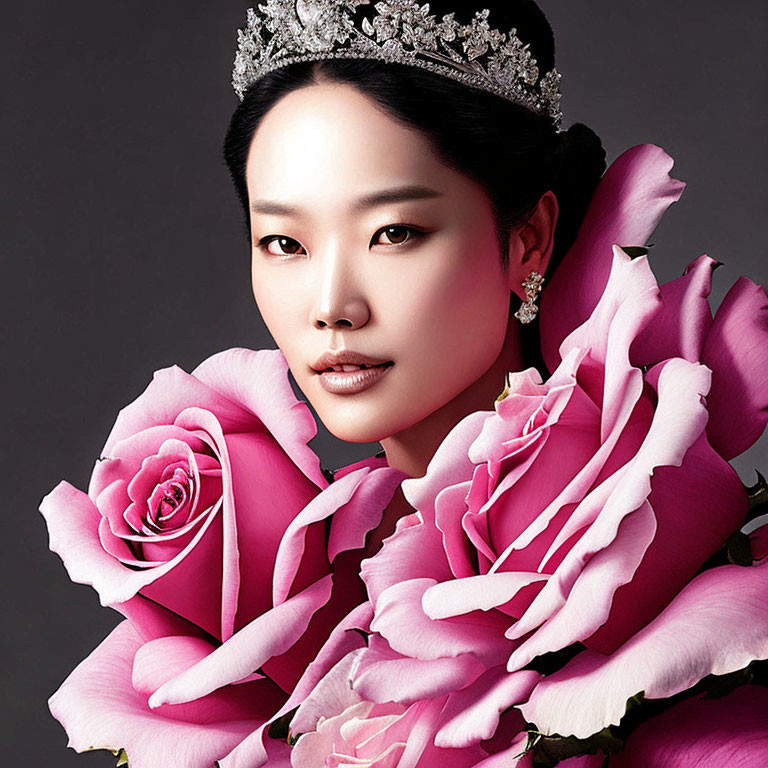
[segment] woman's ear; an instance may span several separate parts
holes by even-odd
[[[546,272],[552,254],[555,228],[559,212],[557,198],[550,189],[542,195],[527,220],[511,234],[510,239],[508,277],[510,290],[525,300],[525,291],[521,284],[532,270],[542,275]]]

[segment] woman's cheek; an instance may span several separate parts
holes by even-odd
[[[306,304],[307,298],[301,288],[301,284],[291,280],[289,274],[275,274],[275,270],[268,270],[253,268],[253,294],[260,314],[275,342],[285,355],[292,370],[298,361],[298,350],[309,329],[307,327],[310,310]]]
[[[415,288],[400,316],[407,319],[407,324],[401,328],[399,346],[416,366],[415,374],[430,379],[434,391],[451,390],[451,394],[456,394],[482,375],[493,363],[501,351],[507,333],[509,306],[509,292],[496,264],[480,263],[475,270],[463,268],[434,276],[432,280],[422,278],[421,287],[418,291],[419,280],[409,283]],[[430,290],[422,289],[427,284]]]

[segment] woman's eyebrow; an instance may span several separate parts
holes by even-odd
[[[352,212],[360,213],[382,204],[409,200],[442,197],[443,193],[428,187],[417,185],[408,185],[369,193],[357,199],[351,206]],[[300,208],[276,201],[264,200],[253,200],[250,206],[251,210],[257,213],[287,216],[301,216],[302,212]]]

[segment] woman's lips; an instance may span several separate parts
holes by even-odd
[[[346,363],[334,365],[323,371],[318,371],[321,385],[328,392],[334,394],[355,394],[365,391],[382,379],[393,366],[393,362],[390,361],[378,364],[360,364]]]

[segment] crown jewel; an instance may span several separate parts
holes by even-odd
[[[238,48],[234,65],[232,84],[241,102],[249,85],[269,72],[295,62],[335,58],[368,58],[420,67],[474,87],[494,93],[532,110],[549,116],[559,131],[562,119],[559,85],[561,74],[554,68],[541,76],[536,61],[513,27],[508,34],[489,27],[488,8],[477,12],[469,25],[458,24],[452,12],[441,19],[429,14],[429,4],[420,5],[416,0],[384,0],[375,4],[374,18],[360,17],[357,6],[370,5],[370,0],[268,0],[256,9],[248,8],[246,28],[238,31]]]

